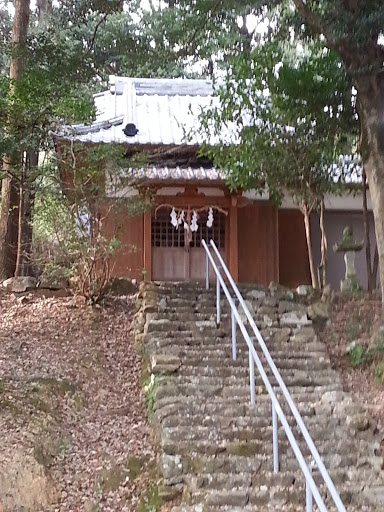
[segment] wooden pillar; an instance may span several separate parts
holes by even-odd
[[[232,196],[231,198],[229,226],[230,231],[229,234],[229,270],[233,278],[236,283],[238,282],[238,204],[238,200],[237,196]]]
[[[144,259],[143,257],[144,264],[144,268],[146,272],[145,275],[145,281],[151,281],[152,277],[152,265],[151,230],[151,209],[147,209],[144,213],[144,234],[143,238],[144,252]]]

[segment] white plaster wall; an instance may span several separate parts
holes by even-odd
[[[331,211],[343,210],[346,211],[362,211],[362,193],[352,194],[344,194],[343,196],[339,196],[328,194],[325,197],[325,204],[326,210]],[[280,208],[285,209],[296,209],[298,208],[297,204],[293,201],[291,194],[285,194],[282,201]],[[369,192],[367,192],[367,196],[368,210],[372,211],[371,201],[370,199]]]
[[[358,241],[364,241],[363,217],[361,212],[354,211],[342,212],[330,211],[325,214],[325,227],[327,235],[328,246],[327,265],[327,272],[328,280],[334,290],[340,290],[340,282],[344,277],[345,273],[344,254],[340,252],[333,252],[333,245],[342,240],[342,234],[344,229],[347,225],[353,228],[353,238]],[[319,225],[319,219],[317,214],[311,214],[311,227],[312,243],[316,269],[320,261],[320,245],[321,235]],[[357,274],[359,280],[365,289],[367,288],[367,276],[365,258],[365,246],[361,251],[357,252],[355,261]],[[372,259],[376,245],[373,216],[370,212],[369,217],[371,248]]]

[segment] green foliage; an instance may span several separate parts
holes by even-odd
[[[163,504],[163,500],[159,492],[159,489],[157,485],[151,485],[141,496],[135,512],[156,512],[160,510]]]
[[[382,363],[378,363],[375,365],[374,372],[374,378],[377,383],[382,383],[384,379],[384,364]]]
[[[370,361],[372,356],[372,353],[370,349],[363,346],[359,344],[354,344],[349,351],[349,360],[352,367],[355,368],[358,366],[363,365]]]
[[[125,198],[109,200],[105,197],[105,169],[107,165],[111,172],[123,164],[121,148],[110,145],[91,148],[85,152],[77,146],[65,147],[61,153],[65,170],[62,174],[63,192],[55,165],[47,165],[35,203],[33,244],[34,248],[35,262],[42,274],[41,279],[67,279],[75,293],[84,296],[90,304],[101,302],[108,289],[112,269],[111,264],[113,256],[122,244],[119,238],[120,224],[124,218],[124,214],[138,214],[145,208],[144,201],[134,200],[134,206]],[[105,224],[109,225],[108,236],[101,227]],[[129,245],[128,239],[124,244]]]
[[[0,77],[8,72],[8,60],[7,55],[8,43],[10,39],[11,35],[12,23],[11,17],[4,0],[0,1]]]
[[[216,147],[205,147],[204,151],[222,168],[228,170],[228,181],[233,188],[241,187],[246,189],[268,187],[270,194],[278,200],[284,187],[289,189],[300,206],[303,202],[311,209],[325,193],[336,189],[335,170],[331,165],[348,142],[347,137],[340,135],[342,125],[353,126],[351,103],[351,84],[342,69],[336,55],[317,44],[307,44],[303,51],[297,50],[294,56],[278,41],[266,41],[251,52],[236,59],[223,87],[217,91],[220,107],[213,107],[201,116],[206,134],[213,133],[223,141]],[[223,126],[228,125],[234,134],[235,143],[228,143],[223,135]]]
[[[375,347],[376,352],[379,354],[384,354],[384,334],[383,332],[376,342]]]
[[[347,347],[347,352],[349,356],[349,360],[352,367],[354,368],[368,364],[376,361],[376,364],[374,368],[374,377],[376,381],[382,380],[384,366],[383,365],[382,360],[384,352],[384,337],[381,337],[374,346],[367,347],[357,343],[353,342]]]
[[[142,459],[135,456],[130,456],[127,460],[125,465],[127,473],[128,476],[131,481],[135,480],[140,474],[143,468],[144,462]]]
[[[356,318],[352,318],[347,324],[345,330],[345,332],[347,340],[351,341],[355,340],[356,337],[359,331],[360,325],[360,320]]]
[[[113,237],[108,239],[101,234],[99,224],[101,220],[92,218],[92,213],[84,204],[78,205],[69,203],[65,198],[59,199],[48,195],[40,199],[40,208],[36,209],[35,218],[37,228],[34,235],[34,244],[35,262],[42,271],[41,279],[68,279],[74,292],[82,295],[92,304],[101,301],[106,293],[110,276],[110,260],[120,243]],[[64,218],[64,224],[60,223]]]

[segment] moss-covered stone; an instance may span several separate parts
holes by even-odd
[[[135,456],[132,456],[127,459],[125,466],[127,474],[130,480],[134,480],[138,477],[141,472],[143,468],[144,463],[143,459],[139,458]]]
[[[53,436],[47,432],[39,435],[40,436],[36,439],[33,451],[33,455],[36,461],[40,464],[46,469],[49,469],[55,457],[65,450],[69,445],[69,443],[63,439],[59,437]]]
[[[226,448],[227,453],[234,455],[243,456],[247,457],[248,456],[252,456],[261,452],[262,446],[260,443],[248,442],[234,442],[228,444]]]
[[[109,469],[103,468],[99,473],[97,480],[98,487],[104,492],[107,493],[112,491],[116,491],[124,481],[127,475],[125,468],[120,465],[114,465]]]
[[[163,503],[163,499],[159,492],[159,488],[156,484],[148,488],[141,496],[135,512],[149,512],[147,511],[155,512],[161,509]]]
[[[62,396],[67,394],[72,395],[76,392],[76,385],[68,380],[66,379],[44,378],[40,378],[35,380],[31,383],[31,392],[38,393],[46,391],[50,391],[58,394]]]

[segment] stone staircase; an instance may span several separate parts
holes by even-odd
[[[152,372],[156,374],[153,422],[161,450],[160,462],[166,488],[174,493],[180,493],[182,504],[173,508],[173,512],[223,511],[282,512],[305,510],[305,482],[283,429],[279,426],[279,474],[273,474],[272,446],[271,403],[256,369],[256,404],[251,406],[249,396],[248,349],[239,331],[237,339],[237,359],[233,362],[230,332],[229,309],[224,298],[221,326],[216,326],[215,291],[206,291],[202,286],[180,283],[149,283],[141,288],[141,308],[136,319],[142,327],[141,340],[151,362]],[[384,511],[383,462],[375,429],[357,403],[343,390],[339,376],[331,367],[325,346],[318,341],[304,306],[291,291],[277,286],[255,287],[242,290],[272,356],[294,400],[348,511]],[[281,403],[306,459],[310,462],[309,453],[287,406]],[[322,485],[320,489],[329,510],[336,510]],[[314,480],[321,484],[321,476],[314,469]],[[275,380],[270,371],[266,371],[273,385]]]

